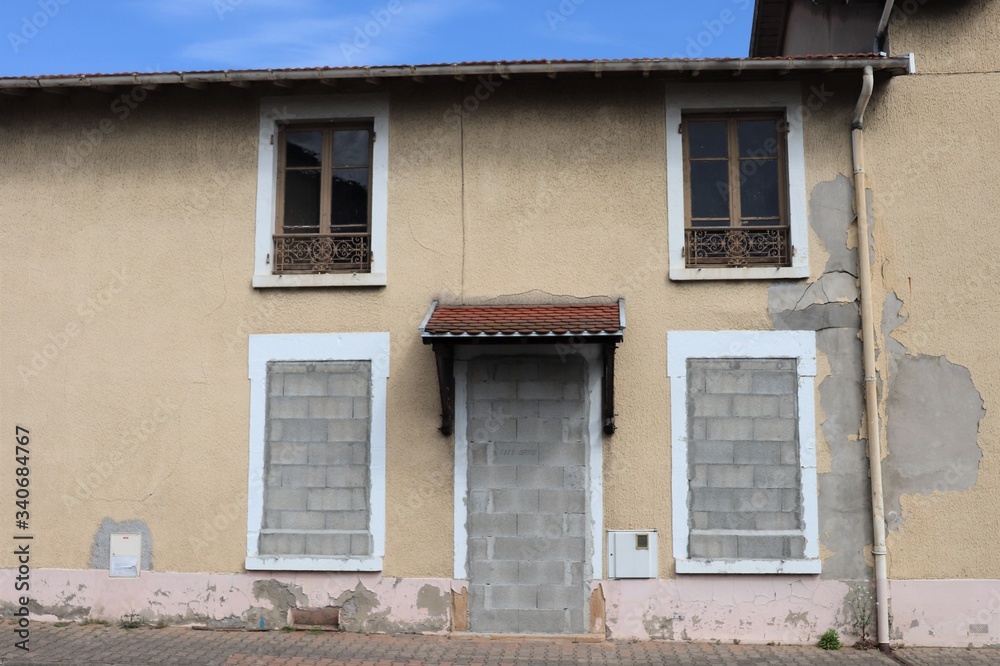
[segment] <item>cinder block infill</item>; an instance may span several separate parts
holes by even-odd
[[[523,642],[548,642],[581,643],[602,643],[607,641],[604,634],[504,634],[468,632],[453,632],[447,636],[453,640],[489,640]]]

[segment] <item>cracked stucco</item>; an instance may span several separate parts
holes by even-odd
[[[825,458],[830,464],[819,467],[819,488],[820,539],[824,556],[822,577],[837,580],[870,579],[871,569],[865,558],[865,548],[871,541],[871,511],[866,440],[861,438],[863,407],[862,345],[859,338],[860,320],[856,246],[852,245],[853,214],[853,185],[841,174],[834,180],[817,184],[810,195],[810,226],[823,244],[828,257],[823,273],[813,282],[775,284],[768,289],[768,311],[775,328],[781,330],[817,330],[817,348],[829,367],[829,372],[821,381],[818,391],[822,438],[816,445],[828,447]]]

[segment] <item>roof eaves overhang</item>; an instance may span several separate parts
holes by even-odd
[[[784,77],[791,73],[809,75],[858,70],[870,65],[877,74],[895,76],[909,73],[909,56],[880,56],[873,54],[776,58],[706,59],[668,59],[496,62],[363,67],[152,73],[90,74],[0,78],[0,91],[17,91],[82,88],[145,87],[176,85],[200,89],[211,84],[243,85],[252,83],[267,84],[329,82],[356,80],[373,82],[397,79],[424,80],[437,77],[465,78],[478,76],[554,78],[562,75],[602,77],[615,76],[632,76],[683,79],[712,74],[722,77],[753,77],[757,78]]]

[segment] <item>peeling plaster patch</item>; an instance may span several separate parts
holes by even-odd
[[[341,609],[340,625],[347,632],[372,632],[368,625],[370,621],[385,620],[385,611],[373,618],[372,610],[379,606],[379,601],[375,594],[359,582],[355,589],[345,591],[334,601],[332,605]]]
[[[142,535],[141,545],[140,570],[151,571],[153,565],[151,532],[145,522],[137,519],[117,522],[105,517],[95,533],[91,553],[90,567],[94,569],[108,569],[110,565],[110,538],[112,533],[138,533]]]
[[[853,183],[840,174],[836,179],[816,185],[810,195],[810,225],[823,244],[829,258],[823,272],[815,282],[773,284],[768,290],[768,309],[773,326],[780,330],[817,330],[817,350],[827,358],[831,370],[819,386],[820,411],[826,416],[820,427],[830,452],[830,471],[818,474],[821,548],[824,555],[822,578],[836,580],[857,580],[871,578],[871,570],[863,552],[871,539],[871,507],[866,442],[862,437],[863,399],[862,345],[858,336],[860,329],[859,290],[857,282],[857,250],[854,236]]]
[[[853,303],[826,303],[817,305],[810,305],[804,308],[782,312],[770,312],[776,330],[810,330],[817,331],[835,328],[860,328],[860,316],[857,305]]]
[[[432,585],[428,584],[420,588],[418,592],[416,606],[425,610],[431,615],[436,616],[446,616],[449,611],[451,600],[449,594],[445,594],[438,588]]]
[[[675,640],[675,635],[672,618],[670,618],[653,615],[643,619],[643,624],[651,640]]]
[[[271,602],[275,609],[287,610],[300,605],[308,605],[308,598],[304,593],[300,586],[282,582],[272,579],[266,580],[255,580],[252,586],[254,597],[259,600],[265,600]],[[215,591],[214,587],[209,586],[209,591]]]
[[[824,273],[843,272],[856,276],[857,268],[856,250],[847,243],[848,234],[854,218],[853,205],[853,184],[846,176],[838,175],[834,180],[817,184],[811,192],[809,206],[809,215],[810,225],[823,243],[829,258]]]
[[[92,608],[72,605],[69,603],[73,597],[66,597],[63,604],[53,605],[40,604],[33,599],[29,599],[28,604],[29,612],[34,616],[50,616],[56,619],[73,621],[87,618]],[[14,612],[20,609],[20,604],[0,602],[0,623],[3,617],[14,618]]]
[[[807,612],[794,613],[790,611],[784,621],[786,625],[797,626],[800,624],[809,625],[809,620]]]
[[[889,371],[889,377],[895,376],[897,360],[906,354],[906,349],[900,342],[891,336],[892,332],[907,321],[908,317],[901,314],[904,304],[895,294],[890,292],[886,295],[886,299],[883,308],[883,313],[881,325],[882,335],[885,342],[885,348],[888,353]]]
[[[966,490],[975,486],[983,453],[978,443],[979,423],[985,415],[984,402],[973,382],[969,370],[950,362],[944,357],[906,354],[895,359],[896,371],[892,377],[886,405],[888,455],[883,465],[887,526],[892,530],[898,530],[904,522],[900,502],[900,495]]]
[[[288,622],[288,612],[291,608],[308,606],[308,598],[300,586],[282,582],[273,579],[253,581],[252,590],[255,599],[270,602],[273,608],[269,609],[262,607],[250,607],[245,614],[245,619],[236,618],[236,624],[245,624],[250,627],[260,626],[262,621],[265,628],[275,628],[283,626]],[[214,587],[210,587],[208,591],[214,591]]]
[[[871,571],[863,551],[871,539],[872,531],[867,440],[858,437],[862,426],[863,389],[862,345],[854,329],[832,329],[817,333],[817,347],[829,360],[831,372],[821,383],[819,389],[821,407],[826,416],[821,427],[831,455],[830,472],[819,474],[819,500],[822,544],[833,554],[824,560],[822,577],[840,580],[869,579]]]

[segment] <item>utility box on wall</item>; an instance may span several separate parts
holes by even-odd
[[[608,578],[613,579],[635,578],[640,579],[651,579],[657,577],[658,567],[658,542],[656,530],[632,530],[626,531],[608,530]]]
[[[141,566],[141,534],[136,533],[125,534],[117,533],[110,535],[110,557],[109,576],[117,578],[138,578]]]

